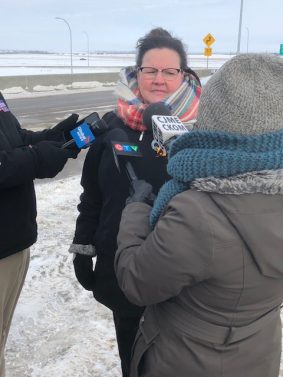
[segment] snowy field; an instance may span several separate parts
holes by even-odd
[[[84,290],[76,280],[73,270],[72,257],[68,252],[68,247],[72,240],[77,212],[76,207],[81,190],[78,176],[66,179],[54,181],[50,183],[37,183],[36,188],[38,207],[39,240],[31,249],[31,262],[26,281],[15,314],[7,346],[7,377],[117,377],[121,376],[111,312],[92,298],[92,294]],[[279,376],[283,377],[283,368]]]
[[[0,76],[34,75],[39,74],[61,74],[70,73],[70,55],[46,54],[0,54]],[[119,71],[121,67],[135,64],[135,54],[91,54],[88,59],[88,55],[73,55],[73,73],[115,72]],[[202,55],[188,55],[188,63],[191,68],[204,68],[208,67],[217,69],[233,55],[213,55],[208,59]]]

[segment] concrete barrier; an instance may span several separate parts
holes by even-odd
[[[91,82],[96,81],[101,83],[112,82],[116,82],[118,78],[118,72],[108,73],[96,73],[72,74],[62,74],[40,75],[34,75],[12,76],[4,76],[0,77],[0,90],[7,89],[13,87],[21,87],[28,91],[33,91],[33,89],[36,85],[47,86],[55,86],[61,84],[66,85],[70,85],[74,82]]]
[[[0,77],[0,90],[2,90],[14,87],[21,87],[26,90],[32,92],[35,86],[39,85],[44,86],[55,86],[61,84],[66,85],[70,85],[75,82],[98,82],[103,84],[108,83],[117,82],[119,74],[119,72],[113,72],[109,73],[105,72],[95,73],[71,74],[62,74],[40,75],[11,76],[4,76]],[[212,73],[210,69],[196,69],[197,74],[201,77],[209,76]]]

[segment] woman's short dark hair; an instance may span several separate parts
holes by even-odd
[[[174,37],[166,30],[162,28],[153,29],[143,37],[138,40],[136,46],[137,50],[136,61],[136,66],[139,67],[141,66],[143,58],[146,52],[152,49],[157,48],[167,48],[173,50],[179,54],[180,58],[181,70],[187,69],[187,57],[186,48],[180,39]]]

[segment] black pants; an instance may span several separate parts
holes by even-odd
[[[115,327],[119,353],[121,362],[122,373],[123,377],[128,377],[129,375],[131,356],[131,351],[139,325],[139,321],[145,308],[131,304],[127,299],[119,287],[114,270],[114,262],[113,258],[104,258],[98,255],[94,272],[95,276],[93,290],[94,298],[99,302],[107,307],[113,312],[113,316]]]
[[[113,317],[115,325],[117,342],[118,344],[118,348],[121,361],[122,377],[129,377],[130,366],[131,356],[131,351],[139,325],[140,316],[134,317],[126,317],[114,312],[113,313]]]

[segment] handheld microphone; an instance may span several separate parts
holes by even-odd
[[[120,160],[124,160],[123,165],[130,183],[138,179],[138,178],[130,161],[129,162],[129,157],[142,157],[142,153],[139,151],[139,147],[137,144],[130,142],[127,135],[125,131],[119,128],[117,128],[110,131],[106,137],[110,139],[112,146],[112,150],[115,163],[120,172],[120,166],[118,158],[119,155]]]
[[[91,143],[95,140],[95,136],[98,136],[108,130],[108,125],[104,120],[100,118],[97,112],[93,112],[85,118],[76,123],[77,127],[73,129],[70,133],[72,137],[70,140],[62,145],[62,148],[66,148],[75,144],[77,148],[81,149],[89,147]]]
[[[147,128],[152,128],[153,136],[152,148],[156,151],[159,156],[166,156],[171,142],[181,135],[188,132],[192,129],[192,125],[196,120],[190,121],[189,126],[185,126],[177,116],[172,116],[170,111],[166,105],[162,102],[158,102],[150,105],[145,109],[143,117],[143,121]]]
[[[146,107],[143,113],[143,123],[147,128],[148,130],[152,130],[152,116],[157,115],[165,115],[170,116],[171,114],[171,112],[168,106],[163,102],[156,102],[158,103],[154,103],[150,104],[147,108]]]

